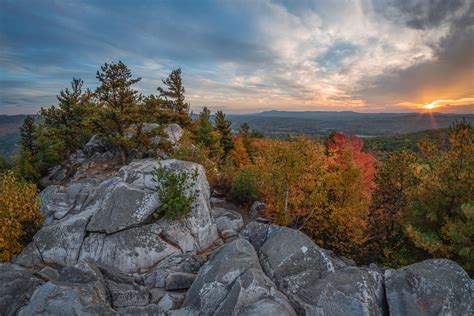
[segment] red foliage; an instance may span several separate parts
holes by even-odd
[[[333,132],[329,138],[328,143],[328,149],[331,156],[333,157],[337,167],[346,167],[350,164],[360,170],[363,184],[366,189],[367,189],[365,193],[369,196],[375,187],[374,179],[375,171],[375,158],[370,154],[362,151],[363,145],[363,141],[356,136],[357,135],[348,136],[340,132]]]

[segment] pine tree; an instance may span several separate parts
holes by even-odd
[[[99,87],[95,90],[95,96],[98,103],[98,107],[95,115],[92,120],[93,125],[97,133],[119,147],[122,158],[122,164],[128,160],[130,150],[136,147],[136,141],[131,137],[127,135],[127,130],[133,126],[140,132],[143,123],[140,113],[140,107],[141,95],[132,87],[142,79],[140,78],[132,78],[131,70],[123,63],[120,61],[117,63],[105,63],[97,73],[96,77],[100,83]]]
[[[221,111],[217,111],[215,115],[215,128],[219,133],[220,136],[219,141],[221,147],[223,151],[223,160],[227,156],[230,151],[235,147],[232,141],[231,122],[225,118],[225,114]]]
[[[41,113],[45,127],[47,128],[51,137],[61,139],[64,143],[65,155],[67,159],[73,151],[81,147],[87,140],[90,136],[86,127],[86,119],[88,115],[89,104],[91,95],[89,91],[82,92],[83,80],[74,78],[71,82],[71,90],[67,88],[61,91],[57,97],[58,101],[57,107],[53,106],[47,109],[41,108]]]
[[[411,196],[418,183],[416,157],[414,153],[405,150],[401,150],[389,154],[378,169],[375,176],[376,189],[373,196],[368,218],[369,222],[368,231],[369,238],[368,245],[370,257],[368,261],[373,262],[377,261],[392,265],[405,265],[411,263],[405,248],[410,248],[404,230],[404,221],[407,214],[409,205],[411,201]]]
[[[36,182],[39,180],[39,175],[35,168],[35,163],[34,159],[37,152],[37,149],[35,145],[36,130],[35,121],[31,116],[27,116],[24,121],[20,129],[20,153],[16,159],[15,168],[16,174],[21,178],[29,181]]]
[[[20,139],[21,149],[28,152],[32,155],[36,154],[35,153],[34,142],[36,128],[34,119],[30,116],[27,116],[24,121],[21,127],[20,128]]]
[[[212,125],[211,118],[210,110],[206,107],[204,107],[198,118],[197,123],[195,134],[195,138],[197,143],[202,145],[206,147],[210,150],[210,154],[214,156],[214,157],[218,156],[219,152],[219,145],[218,147],[219,135],[214,130],[214,126]]]
[[[166,101],[161,105],[161,106],[170,111],[173,115],[175,121],[183,127],[189,127],[191,123],[191,118],[189,114],[189,104],[185,102],[185,89],[182,82],[181,69],[179,68],[172,71],[168,77],[162,81],[166,88],[158,87],[157,89],[161,95],[158,95]]]
[[[450,146],[446,152],[426,145],[421,158],[423,163],[420,172],[420,184],[414,193],[406,223],[406,230],[409,237],[418,248],[422,249],[432,256],[450,258],[458,262],[470,273],[474,273],[474,248],[472,244],[474,237],[474,188],[474,131],[470,123],[464,120],[455,124],[451,127],[449,136]]]

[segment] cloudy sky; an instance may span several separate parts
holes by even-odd
[[[174,68],[182,67],[188,100],[196,111],[204,105],[230,113],[254,112],[271,109],[304,110],[350,110],[368,112],[420,111],[429,108],[447,112],[474,112],[474,0],[337,0],[159,1],[92,1],[46,0],[40,1],[0,0],[0,114],[35,113],[40,107],[55,104],[55,96],[74,77],[83,78],[87,87],[94,89],[96,85],[95,71],[105,62],[121,60],[129,65],[135,75],[143,78],[136,88],[147,94],[154,93],[161,80]]]

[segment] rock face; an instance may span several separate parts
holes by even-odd
[[[0,264],[0,315],[388,315],[470,315],[474,314],[474,285],[468,275],[454,262],[447,260],[429,260],[395,270],[383,271],[373,264],[368,267],[357,267],[353,261],[334,255],[331,251],[320,248],[307,236],[300,231],[254,221],[244,226],[242,211],[220,199],[211,201],[209,186],[202,166],[186,161],[143,159],[134,161],[120,168],[98,168],[97,162],[111,154],[99,140],[94,138],[83,148],[81,161],[70,174],[62,173],[64,181],[48,187],[41,193],[41,210],[45,218],[44,225],[22,252],[9,263]],[[159,164],[172,171],[198,170],[196,188],[199,192],[191,213],[179,220],[153,217],[155,210],[160,207],[153,180],[153,171]],[[170,125],[167,138],[178,140],[183,130]],[[257,217],[263,206],[259,204],[252,207],[251,217]]]
[[[421,262],[395,270],[390,269],[385,271],[385,280],[388,304],[391,315],[474,315],[474,284],[465,271],[453,261],[440,259],[434,259]]]
[[[45,264],[73,265],[79,260],[89,259],[98,264],[112,267],[124,273],[143,273],[170,255],[190,252],[195,253],[209,247],[218,239],[217,228],[211,215],[209,200],[209,186],[202,167],[193,163],[175,160],[165,160],[160,162],[152,159],[134,161],[120,169],[116,175],[101,182],[91,180],[74,182],[63,186],[48,187],[42,195],[42,209],[47,219],[46,224],[35,236],[33,241]],[[153,169],[161,165],[174,171],[191,170],[199,170],[196,185],[199,192],[192,213],[182,220],[169,221],[164,218],[150,224],[150,218],[160,203],[154,190],[155,184],[152,180]]]
[[[286,294],[299,314],[316,315],[380,315],[385,313],[385,302],[383,286],[383,276],[375,270],[355,267],[345,264],[340,259],[336,262],[326,251],[319,247],[308,237],[299,231],[282,227],[251,222],[241,234],[250,241],[258,251],[260,262],[265,272],[275,283],[282,292]]]

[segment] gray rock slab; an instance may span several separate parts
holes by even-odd
[[[465,271],[457,264],[450,260],[440,259],[427,260],[395,270],[389,269],[385,271],[385,282],[387,299],[390,312],[391,315],[474,315],[474,286],[473,282]]]

